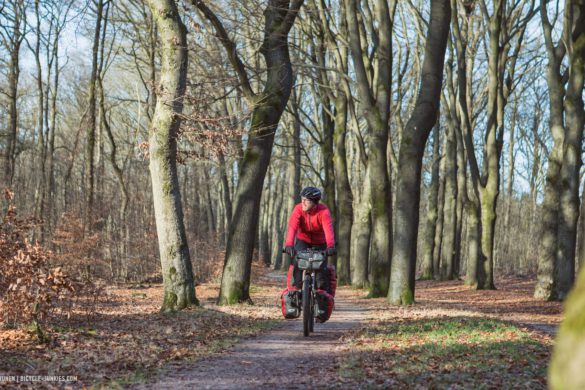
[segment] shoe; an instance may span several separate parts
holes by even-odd
[[[301,308],[302,300],[301,292],[300,291],[296,291],[293,290],[289,291],[289,295],[291,298],[291,300],[292,304],[298,308]]]

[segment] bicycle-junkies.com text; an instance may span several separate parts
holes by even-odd
[[[74,382],[78,380],[76,376],[50,375],[0,375],[0,383],[13,382],[13,383],[38,382]]]

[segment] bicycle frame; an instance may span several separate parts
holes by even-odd
[[[303,283],[302,288],[302,305],[301,310],[303,314],[303,333],[306,338],[310,333],[313,332],[315,319],[315,314],[318,309],[314,308],[317,304],[316,289],[316,275],[321,268],[323,262],[326,262],[326,255],[324,251],[319,250],[319,251],[308,250],[304,252],[309,254],[308,258],[304,259],[297,259],[297,263],[302,270],[302,279]],[[319,256],[314,256],[318,254]]]

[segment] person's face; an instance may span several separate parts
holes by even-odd
[[[302,205],[302,209],[304,212],[308,212],[309,211],[315,206],[315,202],[311,200],[304,197],[302,197],[301,201]]]

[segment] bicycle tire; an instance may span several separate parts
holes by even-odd
[[[304,280],[303,285],[302,293],[302,297],[303,325],[303,333],[305,337],[308,337],[310,333],[310,323],[313,316],[313,311],[311,305],[311,279],[310,275],[307,275]]]
[[[313,294],[312,293],[310,298],[311,302],[311,305],[310,303],[311,309],[309,324],[309,332],[314,332],[315,314],[315,303],[313,298]]]

